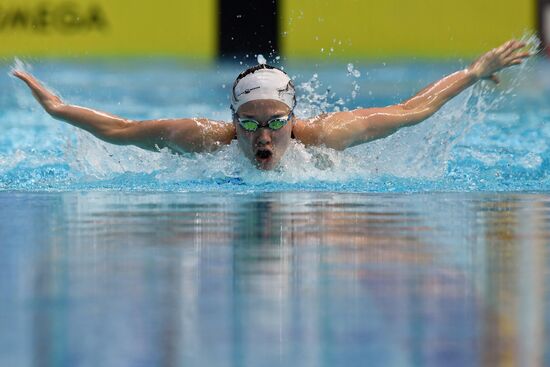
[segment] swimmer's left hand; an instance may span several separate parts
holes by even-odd
[[[501,81],[495,73],[505,68],[515,65],[519,65],[528,57],[532,56],[532,52],[522,51],[520,50],[526,46],[526,43],[515,40],[510,40],[501,46],[490,51],[483,55],[470,65],[469,69],[477,79],[489,79],[497,84]]]
[[[26,72],[18,70],[15,70],[11,72],[14,76],[20,79],[27,84],[36,100],[39,102],[48,113],[51,113],[54,108],[63,104],[60,98],[50,91],[45,87],[32,75]]]

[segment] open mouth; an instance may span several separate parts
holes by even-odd
[[[265,161],[270,159],[271,158],[273,154],[271,150],[265,149],[260,149],[258,150],[257,150],[255,155],[257,160],[261,161]]]

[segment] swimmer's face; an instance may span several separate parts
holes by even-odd
[[[268,127],[259,127],[255,132],[250,132],[244,129],[239,123],[238,118],[249,118],[255,120],[264,126],[271,120],[278,117],[287,117],[291,111],[287,105],[277,100],[252,100],[241,105],[234,115],[233,123],[235,124],[238,143],[240,148],[243,152],[259,169],[266,170],[271,170],[278,164],[288,147],[291,139],[293,121],[291,120],[284,126],[277,130],[273,130]]]

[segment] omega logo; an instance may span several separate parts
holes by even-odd
[[[78,33],[89,32],[95,30],[103,31],[109,26],[103,9],[97,4],[92,4],[84,6],[74,1],[63,1],[58,3],[39,3],[33,6],[28,6],[20,5],[8,7],[4,7],[0,6],[0,32],[19,31],[25,31],[43,34],[55,32],[62,33]]]

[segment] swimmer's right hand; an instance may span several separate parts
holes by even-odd
[[[63,104],[62,100],[57,96],[42,85],[35,77],[28,73],[23,71],[18,70],[14,70],[12,73],[14,76],[20,79],[27,84],[36,100],[40,103],[47,112],[51,114],[54,110]]]

